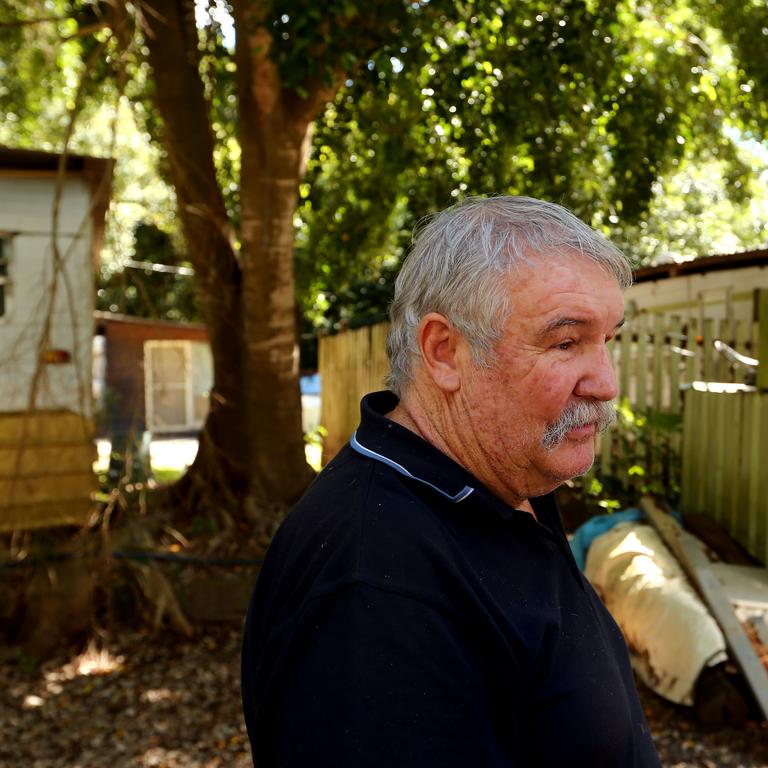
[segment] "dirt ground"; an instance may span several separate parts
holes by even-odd
[[[13,649],[0,648],[0,766],[31,768],[244,768],[251,765],[248,744],[240,709],[239,686],[239,627],[221,626],[207,629],[193,642],[185,643],[173,638],[134,633],[92,648],[79,657],[47,663],[37,668]],[[640,692],[665,768],[768,768],[768,728],[754,724],[742,730],[707,731],[699,726],[689,710],[668,704],[648,691]]]

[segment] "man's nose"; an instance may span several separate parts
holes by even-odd
[[[602,401],[614,400],[618,395],[618,386],[617,381],[608,347],[602,344],[597,347],[596,355],[592,356],[585,371],[574,392],[576,396],[591,398]]]

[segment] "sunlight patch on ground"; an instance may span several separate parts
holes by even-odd
[[[97,458],[93,465],[93,470],[96,474],[106,472],[108,468],[111,448],[111,443],[109,440],[101,439],[96,439]]]
[[[182,472],[193,462],[197,452],[198,442],[196,438],[153,440],[150,444],[150,457],[152,469],[161,473],[171,471]],[[96,444],[98,457],[94,464],[94,472],[98,474],[106,472],[109,466],[111,443],[108,439],[97,439]],[[307,462],[318,472],[321,468],[322,445],[315,443],[305,445],[305,454]]]
[[[107,648],[99,648],[97,644],[92,641],[88,645],[84,652],[60,667],[45,674],[46,683],[55,684],[80,676],[107,675],[122,670],[125,659],[123,655],[112,655]]]
[[[193,462],[197,452],[198,442],[197,438],[179,438],[175,439],[158,439],[150,441],[150,458],[152,469],[158,471],[172,470],[181,472]],[[96,444],[98,457],[94,464],[94,473],[105,473],[109,466],[111,443],[109,439],[97,439]]]
[[[141,695],[141,700],[146,702],[152,704],[164,701],[171,701],[179,699],[179,694],[173,692],[167,688],[161,688],[159,689],[151,689],[144,691]]]
[[[197,453],[198,443],[197,438],[182,438],[178,439],[154,440],[150,443],[150,456],[152,469],[173,469],[182,470],[192,464]]]
[[[22,703],[22,709],[27,710],[37,708],[41,706],[45,703],[45,700],[39,696],[30,694],[25,697]]]
[[[101,647],[95,642],[91,641],[83,652],[64,664],[43,671],[42,680],[42,686],[34,693],[29,693],[23,697],[21,704],[22,710],[33,710],[44,706],[50,701],[64,692],[65,684],[80,677],[104,676],[123,671],[125,659],[123,655],[112,654],[108,649]]]
[[[139,759],[138,765],[151,767],[173,765],[195,765],[183,751],[176,749],[165,749],[161,747],[154,747],[147,750]]]

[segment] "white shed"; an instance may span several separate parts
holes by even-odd
[[[91,493],[95,489],[91,378],[94,294],[93,271],[98,259],[109,196],[112,164],[109,160],[71,155],[62,160],[60,154],[0,148],[0,531],[84,522],[91,510]]]

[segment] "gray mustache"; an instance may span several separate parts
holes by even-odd
[[[596,401],[580,400],[567,407],[560,415],[556,421],[546,427],[542,440],[542,445],[545,449],[550,450],[556,447],[564,440],[567,433],[573,429],[595,423],[598,433],[606,430],[614,422],[616,415],[613,403],[608,401]]]

